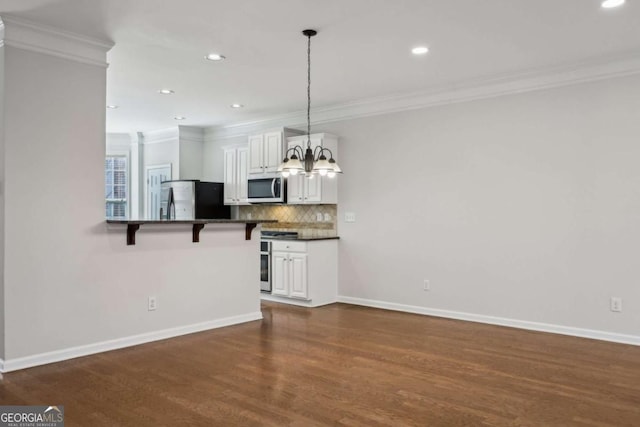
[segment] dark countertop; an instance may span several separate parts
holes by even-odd
[[[265,219],[253,219],[249,220],[233,219],[205,219],[183,220],[146,220],[142,219],[132,220],[121,220],[109,219],[105,221],[109,224],[135,225],[154,224],[204,224],[227,223],[249,224],[272,223],[278,222],[277,220]]]
[[[265,223],[274,223],[278,220],[260,219],[243,220],[237,219],[205,219],[183,220],[146,220],[142,219],[132,220],[121,220],[109,219],[105,222],[110,225],[127,225],[126,234],[127,232],[127,245],[135,245],[135,236],[141,225],[192,225],[192,242],[196,243],[200,241],[200,231],[204,228],[206,224],[245,224],[245,240],[251,240],[252,230],[256,228],[258,224]]]
[[[328,240],[335,240],[339,239],[339,236],[325,237],[303,237],[291,238],[274,236],[272,237],[262,236],[261,239],[264,240],[268,240],[291,241],[305,241]]]

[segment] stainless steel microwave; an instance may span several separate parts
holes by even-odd
[[[279,177],[273,177],[269,178],[250,178],[248,181],[248,199],[250,203],[286,203],[286,179]]]

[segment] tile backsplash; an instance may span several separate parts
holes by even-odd
[[[240,219],[248,219],[248,214],[253,219],[276,219],[279,223],[267,224],[262,225],[263,230],[293,231],[297,232],[303,237],[329,237],[337,235],[336,219],[337,211],[337,205],[252,205],[248,206],[240,206],[238,211]],[[317,220],[321,217],[321,221]]]

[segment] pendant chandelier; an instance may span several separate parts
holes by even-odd
[[[317,34],[317,31],[310,29],[302,31],[302,34],[308,38],[307,59],[307,119],[307,145],[305,151],[301,146],[297,145],[287,150],[283,161],[277,169],[283,177],[294,176],[299,173],[312,178],[315,173],[324,176],[333,177],[342,171],[334,159],[331,150],[319,146],[314,149],[311,148],[311,142],[310,137],[311,133],[310,114],[311,96],[310,98],[311,73],[310,69],[311,65],[310,59],[311,55],[311,38]],[[328,160],[326,154],[330,155]]]

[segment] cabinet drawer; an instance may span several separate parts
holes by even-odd
[[[272,242],[272,251],[289,252],[307,252],[307,246],[306,242],[288,241],[278,241],[276,240]]]

